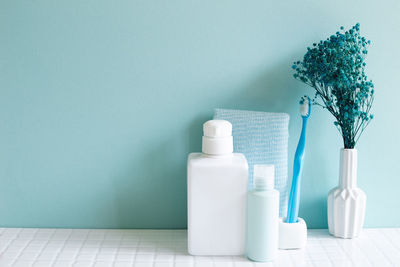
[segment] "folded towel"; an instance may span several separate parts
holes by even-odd
[[[214,114],[214,119],[222,119],[231,122],[233,126],[234,152],[243,153],[247,158],[249,166],[249,189],[253,188],[253,164],[271,164],[275,165],[275,187],[280,193],[280,217],[286,216],[288,196],[288,185],[287,181],[288,175],[288,139],[289,135],[288,131],[289,119],[289,115],[285,113],[273,113],[250,111],[222,109],[215,109]]]

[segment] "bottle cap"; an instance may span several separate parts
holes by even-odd
[[[202,152],[206,154],[215,155],[228,154],[233,152],[232,124],[228,121],[224,120],[210,120],[203,124]]]
[[[254,170],[253,174],[254,180],[254,189],[259,190],[266,190],[273,189],[274,187],[274,174],[275,170],[274,169],[274,165],[254,165]]]

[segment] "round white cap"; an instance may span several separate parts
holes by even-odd
[[[259,190],[266,190],[273,189],[274,187],[274,171],[275,173],[274,165],[254,165],[253,179],[254,181],[254,189]]]
[[[210,120],[203,124],[202,153],[213,155],[218,155],[232,153],[233,151],[232,125],[229,121],[223,120]]]

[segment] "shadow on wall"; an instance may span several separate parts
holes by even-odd
[[[205,114],[194,118],[186,130],[168,140],[161,141],[155,149],[133,161],[131,167],[117,179],[115,200],[117,225],[121,228],[187,228],[187,215],[186,164],[188,152],[201,151],[202,124],[209,119],[212,109]],[[298,115],[298,102],[300,98],[306,91],[301,88],[302,84],[294,80],[288,64],[290,58],[269,71],[266,71],[243,85],[233,88],[232,92],[240,92],[231,95],[219,101],[220,105],[215,107],[275,112],[285,112],[291,115]],[[295,121],[295,134],[289,140],[288,166],[289,172],[288,176],[290,180],[293,161],[293,156],[298,137],[299,122]],[[325,199],[309,200],[305,204],[310,207],[318,207],[319,210],[326,209]],[[179,155],[179,157],[168,157],[168,155]],[[309,214],[303,214],[306,220]],[[300,208],[300,216],[302,212]]]
[[[160,228],[175,229],[187,228],[187,214],[186,165],[188,153],[195,151],[201,151],[201,146],[200,142],[202,134],[202,126],[203,122],[209,119],[209,116],[198,116],[185,131],[168,140],[164,140],[158,144],[157,149],[150,151],[137,160],[132,160],[132,167],[117,179],[116,185],[116,194],[115,205],[117,209],[116,216],[117,225],[121,228],[147,228],[156,229]],[[169,155],[179,155],[179,157],[172,157]]]
[[[271,68],[259,74],[251,80],[245,86],[241,86],[242,90],[237,90],[239,93],[226,99],[225,103],[221,103],[221,108],[232,108],[272,112],[282,112],[291,113],[293,106],[297,111],[298,107],[294,105],[298,103],[302,90],[298,89],[302,86],[298,82],[293,79],[290,67],[291,60],[287,59],[273,68]]]

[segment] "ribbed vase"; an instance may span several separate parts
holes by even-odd
[[[336,237],[345,238],[352,238],[357,237],[362,229],[365,217],[366,199],[366,195],[361,189],[357,187],[357,149],[341,149],[340,154],[339,186],[331,190],[328,195],[328,222],[329,232]]]

